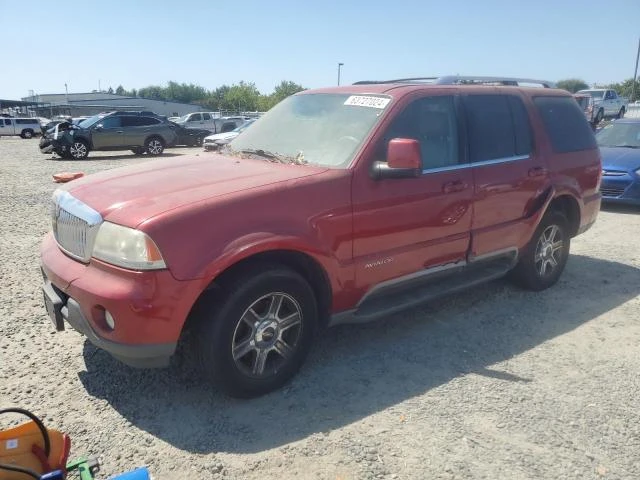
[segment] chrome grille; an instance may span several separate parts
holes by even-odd
[[[67,192],[58,190],[54,193],[52,209],[52,223],[54,236],[61,249],[74,258],[86,262],[90,259],[95,238],[98,229],[102,221],[100,214],[75,198]]]

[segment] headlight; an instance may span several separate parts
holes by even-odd
[[[636,175],[640,176],[640,167],[639,169],[635,170]]]
[[[96,258],[121,267],[139,270],[150,270],[167,268],[164,260],[158,248],[151,238],[141,231],[105,221],[100,227],[94,245],[92,256]]]

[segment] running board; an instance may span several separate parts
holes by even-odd
[[[438,267],[401,279],[388,282],[371,290],[361,301],[355,309],[333,315],[330,322],[331,326],[340,324],[353,323],[364,323],[376,320],[420,305],[438,298],[470,288],[504,276],[517,264],[517,250],[513,249],[494,255],[477,258],[470,262],[462,262],[446,266]]]

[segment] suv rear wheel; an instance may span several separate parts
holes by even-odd
[[[156,156],[162,154],[164,150],[164,143],[162,139],[158,137],[150,137],[145,143],[145,151],[150,155]]]
[[[20,136],[24,139],[29,139],[33,137],[34,135],[34,131],[30,129],[26,129],[22,131]]]
[[[540,291],[550,287],[557,282],[564,269],[569,256],[570,244],[570,238],[567,227],[568,223],[566,218],[561,212],[552,211],[547,213],[536,230],[529,244],[523,252],[518,264],[512,273],[512,277],[515,282],[524,288],[536,291]]]
[[[317,323],[317,310],[315,296],[310,286],[299,274],[284,267],[268,265],[262,265],[227,283],[223,288],[223,294],[212,306],[204,307],[200,314],[195,339],[200,368],[206,376],[230,395],[243,398],[255,397],[279,388],[296,374],[309,352]]]
[[[89,148],[86,142],[82,140],[74,140],[72,144],[69,148],[68,153],[71,158],[77,160],[81,160],[87,158],[89,152]]]

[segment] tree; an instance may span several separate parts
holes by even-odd
[[[614,89],[620,96],[628,98],[630,102],[634,102],[636,100],[640,98],[640,80],[636,80],[635,83],[636,85],[634,98],[631,98],[632,94],[633,86],[633,80],[634,79],[630,78],[620,83],[614,83],[606,86],[605,88]]]
[[[588,84],[580,79],[572,78],[570,79],[561,80],[556,83],[558,88],[564,89],[572,93],[576,93],[577,91],[589,88]]]
[[[280,102],[280,101],[289,96],[299,92],[305,90],[302,86],[292,81],[287,81],[283,80],[280,84],[275,87],[272,97],[273,97],[276,103]]]
[[[126,92],[122,85],[120,85],[116,88],[115,93],[116,95],[120,95],[122,96],[126,95]]]
[[[111,94],[115,93],[114,92],[111,86],[110,86],[107,92],[107,93]]]

